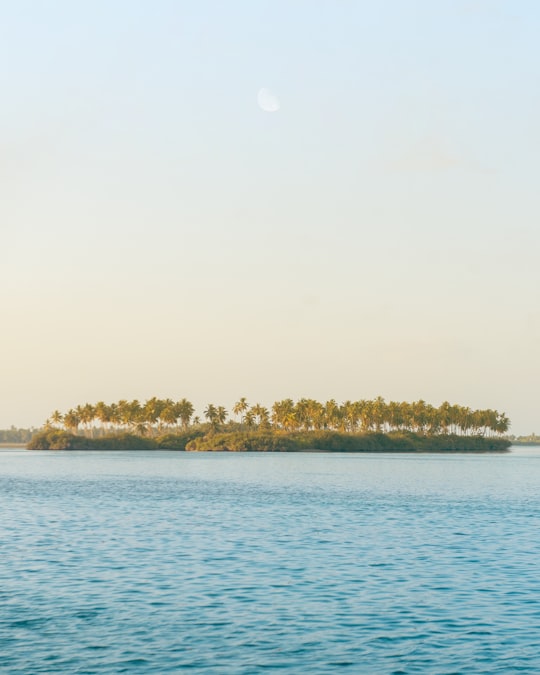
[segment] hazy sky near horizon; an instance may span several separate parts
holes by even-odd
[[[0,1],[0,228],[2,315],[0,338],[0,427],[38,425],[55,409],[65,410],[80,403],[156,396],[192,399],[200,414],[208,402],[230,406],[241,396],[267,405],[283,397],[347,400],[383,396],[388,400],[426,400],[505,410],[515,433],[539,432],[540,332],[540,206],[538,196],[540,141],[540,4],[532,0],[365,0],[94,1]],[[265,113],[256,98],[263,87],[279,98],[280,110]]]

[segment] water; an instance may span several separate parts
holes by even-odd
[[[391,455],[124,453],[40,453],[21,450],[0,451],[0,671],[11,674],[66,673],[207,673],[244,675],[271,671],[281,673],[540,673],[540,451],[517,449],[505,455]]]

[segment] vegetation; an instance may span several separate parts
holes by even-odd
[[[347,401],[340,405],[333,400],[322,403],[312,399],[301,399],[295,403],[291,398],[274,403],[270,410],[258,403],[250,406],[244,397],[233,406],[233,413],[238,419],[228,421],[228,411],[223,407],[209,403],[204,410],[205,424],[201,424],[200,418],[194,416],[194,405],[185,398],[176,402],[170,399],[159,399],[154,397],[144,402],[123,400],[110,404],[101,403],[80,405],[63,413],[55,410],[45,424],[46,429],[63,429],[71,433],[92,438],[125,432],[154,438],[167,433],[177,433],[195,429],[210,431],[238,430],[311,431],[331,430],[348,434],[379,432],[405,431],[428,435],[447,434],[471,436],[500,436],[508,431],[509,421],[506,415],[493,410],[476,410],[444,402],[437,408],[421,400],[412,403],[402,402],[386,402],[381,396],[373,400]]]
[[[28,449],[39,450],[152,450],[158,447],[157,443],[152,439],[146,438],[132,434],[120,434],[113,437],[89,438],[73,434],[60,430],[48,430],[36,434],[28,444]]]
[[[196,435],[182,434],[170,434],[156,438],[143,437],[128,433],[93,438],[77,435],[61,430],[48,430],[35,435],[28,445],[28,449],[41,450],[150,450],[167,449],[192,451],[269,452],[292,452],[313,451],[338,452],[457,452],[504,451],[511,443],[503,438],[461,436],[452,434],[430,436],[408,432],[350,434],[330,431],[278,432],[272,430],[252,431],[231,431]]]
[[[526,436],[518,436],[510,435],[505,437],[514,445],[540,445],[540,437],[533,432],[533,433]]]
[[[204,410],[205,423],[196,417],[194,405],[185,398],[178,401],[153,397],[145,402],[123,400],[110,404],[101,403],[80,405],[63,413],[55,411],[46,422],[44,431],[33,438],[28,447],[36,449],[172,449],[194,451],[224,450],[233,451],[291,451],[314,450],[359,452],[363,451],[502,450],[511,444],[502,437],[509,429],[509,421],[505,414],[492,410],[475,410],[446,402],[436,408],[422,400],[415,402],[386,402],[381,396],[373,400],[347,401],[341,404],[331,400],[321,403],[312,399],[286,399],[277,402],[269,409],[260,404],[250,405],[243,397],[233,407],[234,419],[229,419],[226,408],[209,403]]]
[[[36,432],[36,430],[32,428],[28,429],[24,428],[17,428],[12,426],[8,429],[4,429],[0,430],[0,444],[24,444],[29,442],[32,437]]]
[[[330,452],[423,452],[446,451],[504,451],[511,444],[503,439],[449,435],[427,436],[410,432],[394,432],[387,434],[372,432],[364,434],[349,434],[330,431],[314,431],[285,433],[277,433],[270,431],[233,433],[232,432],[200,437],[188,443],[186,450],[193,451],[271,451],[292,452],[316,450]]]

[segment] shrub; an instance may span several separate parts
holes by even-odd
[[[183,451],[186,449],[186,445],[192,440],[204,436],[204,431],[197,429],[175,434],[171,433],[162,436],[157,439],[158,446],[162,449],[178,450]]]

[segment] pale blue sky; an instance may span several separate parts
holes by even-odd
[[[282,397],[424,399],[436,405],[443,400],[507,411],[516,434],[540,430],[537,395],[540,378],[540,208],[537,192],[540,139],[540,4],[531,0],[368,0],[175,1],[26,2],[0,2],[0,224],[2,311],[0,363],[0,426],[41,424],[53,409],[118,398],[189,397],[200,410],[209,401],[229,407],[241,396],[267,405]],[[280,98],[280,111],[266,114],[256,105],[259,88],[267,87]]]

